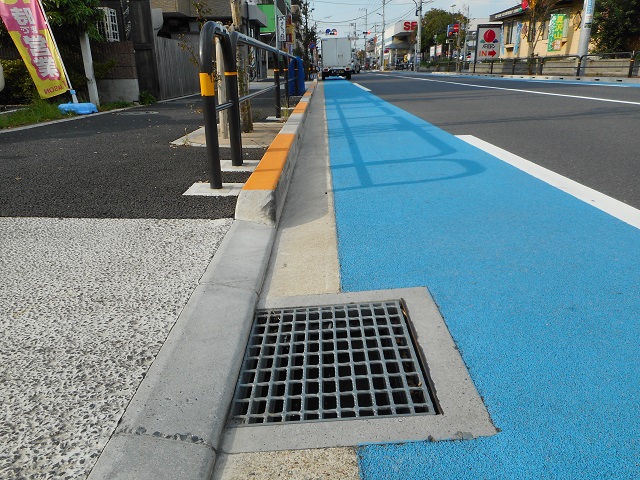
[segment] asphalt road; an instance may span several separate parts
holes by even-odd
[[[203,124],[200,96],[187,98],[109,113],[84,116],[71,120],[31,128],[0,132],[0,217],[135,218],[199,219],[232,218],[235,210],[236,197],[198,197],[181,195],[195,182],[208,180],[205,148],[185,146],[170,146],[171,142],[197,129]],[[249,173],[223,173],[223,182],[245,182]],[[261,149],[244,149],[245,159],[260,159],[265,151]],[[221,158],[231,158],[228,149],[221,148]],[[265,118],[269,113],[267,108],[262,108]],[[259,111],[261,101],[255,100]]]
[[[640,187],[637,180],[640,176],[639,149],[637,139],[640,123],[640,85],[621,84],[612,86],[567,82],[534,81],[494,78],[418,74],[402,72],[360,74],[354,81],[369,89],[377,96],[455,135],[472,135],[630,205],[640,209]],[[402,142],[403,138],[389,138],[389,142]]]

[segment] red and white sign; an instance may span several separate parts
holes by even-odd
[[[417,21],[405,21],[403,24],[403,30],[406,31],[412,31],[417,29],[418,23]]]
[[[501,36],[501,27],[493,25],[492,26],[486,25],[479,25],[477,33],[476,58],[478,60],[486,60],[493,59],[500,56],[501,42],[500,40]]]

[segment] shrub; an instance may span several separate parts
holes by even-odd
[[[16,105],[29,104],[39,97],[36,88],[22,59],[15,60],[2,60],[2,66],[4,71],[5,81],[5,87],[0,94],[0,104],[11,105]]]

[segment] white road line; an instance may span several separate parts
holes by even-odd
[[[352,83],[353,85],[358,87],[359,88],[360,88],[365,91],[370,92],[371,90],[357,83],[353,82]]]
[[[491,89],[524,93],[571,98],[623,104],[634,105],[640,106],[640,102],[636,102],[601,98],[584,96],[560,94],[547,92],[542,92],[530,90],[509,88],[483,85],[470,84],[466,83],[440,80],[396,75],[387,75],[399,78],[408,79],[431,82],[452,84],[477,88]]]
[[[459,135],[458,138],[527,173],[583,201],[636,228],[640,229],[640,210],[626,204],[547,169],[516,155],[471,135]]]

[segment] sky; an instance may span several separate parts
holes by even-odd
[[[382,31],[382,0],[310,0],[311,7],[315,10],[311,13],[312,20],[317,24],[318,32],[322,33],[327,29],[336,29],[339,36],[346,36],[355,31],[361,36],[365,30],[376,31]],[[429,9],[436,8],[466,14],[467,8],[470,19],[487,18],[491,15],[519,4],[520,0],[423,0],[423,16]],[[385,0],[385,24],[387,28],[391,25],[402,20],[415,18],[416,6],[420,0]],[[356,24],[355,29],[352,24]]]

